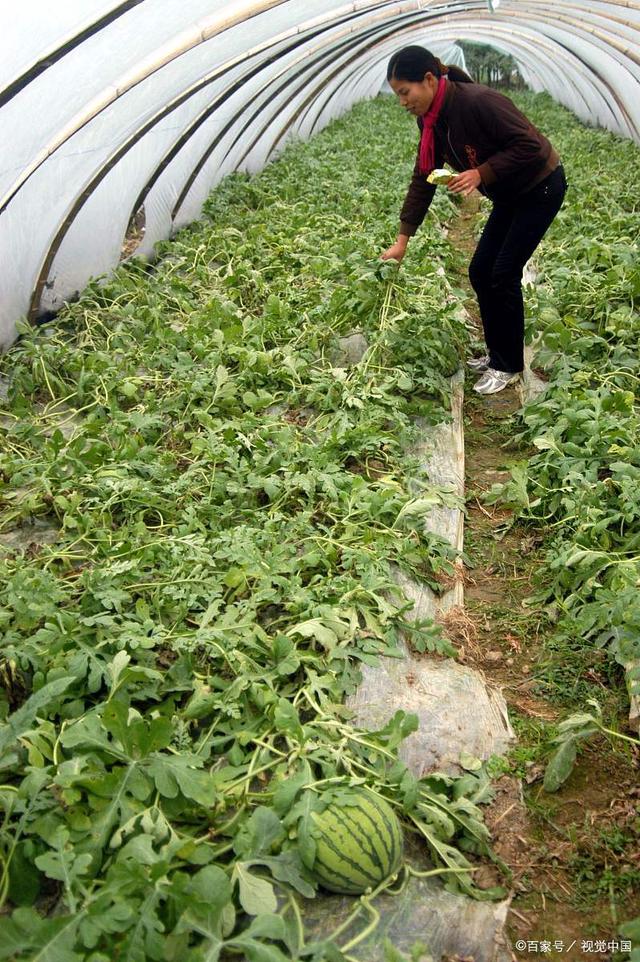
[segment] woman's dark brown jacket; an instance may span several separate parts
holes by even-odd
[[[532,188],[552,172],[560,162],[559,156],[551,144],[516,107],[511,100],[492,88],[473,83],[461,83],[448,80],[445,98],[434,131],[435,167],[442,167],[445,162],[458,172],[477,167],[481,180],[480,190],[495,202],[512,201]],[[419,172],[419,148],[414,171],[400,216],[400,233],[412,236],[423,221],[435,193],[435,186],[427,183],[425,175]],[[422,131],[422,118],[418,118],[418,125]]]

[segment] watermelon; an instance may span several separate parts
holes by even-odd
[[[311,863],[307,851],[307,866],[320,884],[329,891],[345,894],[361,894],[376,887],[398,871],[402,863],[403,841],[401,826],[395,814],[387,803],[366,789],[359,788],[341,792],[332,798],[321,812],[311,812],[309,831],[314,841]]]

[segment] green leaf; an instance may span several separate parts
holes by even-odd
[[[393,523],[393,528],[405,526],[414,527],[416,520],[422,520],[442,504],[442,498],[435,492],[426,496],[410,500],[402,507]]]
[[[606,558],[606,553],[589,549],[579,549],[574,552],[564,560],[565,567],[569,568],[575,565],[583,566],[587,563],[597,558]]]
[[[107,670],[110,680],[109,686],[112,692],[117,688],[120,677],[122,673],[131,661],[131,656],[124,650],[118,652],[107,666]]]
[[[255,941],[245,941],[242,942],[248,962],[291,962],[291,957],[282,953],[282,951],[275,946],[262,943]]]
[[[316,942],[305,947],[305,958],[309,958],[310,962],[347,962],[347,958],[339,949],[333,941],[325,941],[321,942]]]
[[[288,629],[287,635],[299,635],[305,638],[312,638],[317,640],[326,650],[331,651],[337,643],[338,637],[334,630],[326,625],[318,618],[299,623]]]
[[[189,753],[178,755],[154,754],[145,764],[145,770],[151,777],[161,795],[168,798],[176,798],[179,792],[185,797],[194,801],[201,805],[209,808],[214,805],[217,795],[215,785],[210,775],[199,770],[203,765],[203,759],[196,755]]]
[[[622,924],[619,928],[619,933],[624,939],[631,940],[635,947],[637,943],[640,947],[640,915],[636,918],[628,921]]]
[[[20,908],[15,910],[11,918],[0,918],[0,959],[19,960],[28,953],[29,962],[82,962],[82,956],[75,951],[76,934],[78,921],[75,917],[64,916],[52,919],[42,919],[35,910],[28,908]]]
[[[533,439],[533,443],[536,448],[541,451],[548,450],[554,450],[558,455],[563,455],[555,439],[551,436],[540,436]]]
[[[270,853],[273,849],[281,844],[285,836],[284,829],[280,820],[272,809],[265,806],[259,806],[254,810],[249,819],[244,825],[241,831],[236,837],[234,844],[234,851],[245,860],[252,857]]]
[[[412,772],[406,769],[403,773],[400,783],[400,791],[402,795],[403,809],[408,812],[414,809],[419,797],[419,790],[420,788],[419,781]]]
[[[274,890],[273,885],[266,880],[251,873],[246,866],[246,863],[236,862],[232,876],[238,881],[240,903],[245,912],[250,915],[274,914],[277,909],[277,901]]]
[[[257,915],[252,921],[249,927],[242,932],[242,938],[250,938],[257,939],[264,938],[276,941],[284,941],[286,937],[286,928],[285,923],[282,917],[278,915],[268,914],[264,915]]]
[[[313,780],[313,776],[309,764],[305,761],[295,775],[288,775],[284,780],[279,782],[274,792],[272,804],[274,810],[278,816],[283,817],[290,809],[298,795],[307,784]]]
[[[85,715],[68,727],[60,736],[60,741],[63,747],[71,749],[78,748],[84,748],[107,751],[110,755],[113,751],[111,743],[98,715],[93,712]]]
[[[278,731],[289,735],[297,742],[301,744],[305,741],[305,735],[296,708],[290,701],[284,698],[280,698],[274,713],[274,722]]]
[[[119,936],[122,932],[129,930],[134,920],[137,916],[137,906],[118,897],[116,893],[110,892],[107,888],[101,896],[87,906],[84,912],[80,914],[78,928],[79,940],[88,950],[96,947],[100,941],[113,935]]]
[[[183,712],[183,717],[188,720],[198,720],[212,713],[221,701],[221,697],[220,692],[211,690],[209,686],[196,679],[194,685],[194,690],[192,695]]]
[[[45,853],[35,859],[36,866],[48,877],[62,882],[72,911],[75,910],[75,898],[74,891],[77,880],[88,872],[92,861],[92,856],[88,854],[77,854],[71,845],[69,832],[61,825],[51,840],[53,850]]]
[[[91,806],[89,825],[86,833],[76,846],[83,853],[91,854],[96,869],[101,862],[103,851],[115,830],[141,812],[141,804],[152,790],[152,784],[137,767],[141,763],[134,762],[127,766],[114,766],[109,772],[97,773],[89,777],[80,767],[77,778],[67,770],[76,767],[79,760],[75,759],[59,767],[57,780],[60,784],[86,786]]]
[[[134,924],[126,930],[122,943],[121,953],[126,962],[146,962],[150,959],[159,959],[163,958],[164,940],[162,936],[165,931],[165,927],[158,917],[157,910],[160,903],[160,892],[156,888],[149,893],[144,901],[137,907]]]
[[[231,884],[227,875],[219,866],[206,866],[193,876],[189,888],[190,893],[211,908],[221,909],[230,901],[232,892]]]
[[[596,720],[593,715],[586,713],[576,713],[559,723],[558,728],[559,732],[564,732],[576,729],[585,729],[588,735],[598,730]]]
[[[186,948],[194,931],[204,938],[198,958],[212,962],[216,962],[223,948],[229,921],[231,929],[235,923],[235,917],[231,903],[232,886],[225,872],[217,866],[206,866],[184,884],[182,891],[176,885],[173,893],[180,916],[177,924],[166,942],[165,955],[168,960],[179,962],[185,955]]]
[[[264,857],[250,860],[252,865],[261,865],[267,867],[275,879],[287,884],[306,898],[315,898],[315,889],[303,875],[303,866],[299,852],[295,849],[290,849],[276,856]]]
[[[119,741],[127,755],[133,759],[140,759],[169,745],[173,735],[173,731],[170,719],[163,716],[146,721],[135,709],[129,708],[127,704],[116,699],[111,699],[103,709],[102,718],[103,727]]]
[[[53,681],[46,684],[28,698],[26,702],[8,718],[7,722],[0,726],[0,757],[13,746],[21,734],[30,728],[38,715],[43,713],[76,681],[75,677],[68,676]]]
[[[417,715],[413,713],[407,713],[402,710],[397,710],[384,727],[375,732],[374,738],[387,748],[392,750],[398,747],[402,741],[419,728],[419,720]]]
[[[21,841],[16,845],[9,868],[9,888],[8,892],[10,900],[17,906],[29,906],[33,905],[39,894],[42,877],[35,866],[33,861],[27,856],[26,851],[34,843]]]
[[[576,758],[576,744],[574,739],[568,739],[559,748],[552,757],[546,769],[543,784],[545,791],[550,792],[554,792],[558,790],[571,773],[575,764]]]
[[[284,676],[294,674],[300,668],[300,661],[296,653],[295,647],[291,639],[284,635],[279,635],[274,639],[273,646],[273,657],[277,667],[278,674]]]
[[[307,790],[299,803],[295,806],[294,813],[299,816],[298,829],[298,848],[301,859],[306,868],[311,870],[315,862],[317,847],[313,834],[313,822],[310,815],[315,809],[317,802],[313,792]]]

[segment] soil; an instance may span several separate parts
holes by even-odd
[[[122,245],[120,257],[121,262],[133,256],[133,255],[142,242],[146,228],[146,215],[144,205],[142,205],[135,213],[132,217],[128,226],[126,235]]]
[[[552,629],[545,611],[531,602],[544,534],[514,524],[511,512],[483,501],[493,485],[509,478],[509,461],[524,459],[528,452],[514,453],[509,442],[508,420],[520,405],[513,386],[497,395],[478,398],[469,389],[465,393],[465,435],[466,487],[465,550],[472,566],[465,571],[465,608],[445,619],[445,630],[460,649],[462,661],[482,671],[489,682],[503,690],[519,742],[510,759],[510,771],[496,782],[497,797],[487,814],[495,851],[511,872],[513,896],[507,930],[517,959],[543,955],[556,960],[614,959],[618,925],[640,914],[640,893],[631,883],[640,881],[640,794],[637,751],[617,752],[605,738],[588,741],[569,780],[552,796],[541,788],[554,723],[577,709],[547,697],[537,675],[549,656],[545,643]],[[479,207],[478,198],[466,199],[448,237],[454,246],[470,258],[475,245],[473,230]],[[602,700],[621,698],[607,687],[603,652],[596,651],[580,669],[601,691]],[[467,309],[480,330],[477,306],[463,271],[457,281],[469,291]],[[626,720],[622,714],[619,730],[624,730]]]

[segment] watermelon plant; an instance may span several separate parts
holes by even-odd
[[[489,845],[480,807],[492,794],[483,769],[458,779],[434,774],[418,779],[398,760],[398,747],[417,721],[399,711],[380,732],[355,728],[343,700],[358,685],[361,667],[398,654],[401,635],[423,650],[454,651],[429,622],[410,621],[410,606],[393,579],[392,565],[437,588],[453,561],[449,545],[424,530],[423,516],[437,504],[453,503],[407,456],[415,413],[437,422],[467,336],[460,305],[441,268],[448,252],[438,229],[425,230],[410,252],[421,268],[404,272],[377,260],[401,202],[402,178],[390,182],[386,144],[405,121],[386,100],[361,107],[308,145],[296,145],[257,178],[231,177],[212,194],[204,220],[162,246],[157,265],[134,262],[89,289],[46,330],[24,330],[21,342],[0,364],[10,386],[2,408],[0,648],[0,805],[0,959],[102,962],[119,959],[197,962],[240,957],[254,962],[343,957],[343,934],[309,945],[298,902],[321,892],[299,851],[305,824],[331,788],[367,791],[426,847],[448,886],[487,899],[497,894],[476,889],[471,869]],[[370,345],[362,363],[345,369],[334,358],[339,339],[358,328]],[[444,194],[433,209],[441,225],[456,209]],[[411,138],[403,162],[411,170]]]
[[[545,769],[544,786],[546,792],[556,792],[570,775],[574,767],[577,755],[577,747],[581,741],[595,735],[604,735],[610,740],[619,739],[640,748],[640,740],[610,729],[603,723],[601,707],[597,701],[589,699],[593,711],[576,713],[568,717],[558,725],[558,734],[554,739],[554,753]]]
[[[524,103],[556,143],[567,167],[570,186],[565,203],[537,256],[538,284],[529,290],[530,337],[539,336],[536,363],[544,368],[550,381],[542,397],[527,406],[519,420],[519,438],[537,450],[533,457],[517,466],[510,484],[496,487],[492,498],[503,497],[516,507],[522,520],[549,528],[547,560],[540,570],[539,599],[547,603],[556,623],[555,636],[577,650],[586,645],[606,649],[625,672],[629,696],[640,695],[640,606],[637,587],[640,576],[640,409],[640,359],[637,346],[640,337],[639,164],[640,152],[636,144],[603,131],[588,130],[544,97]]]

